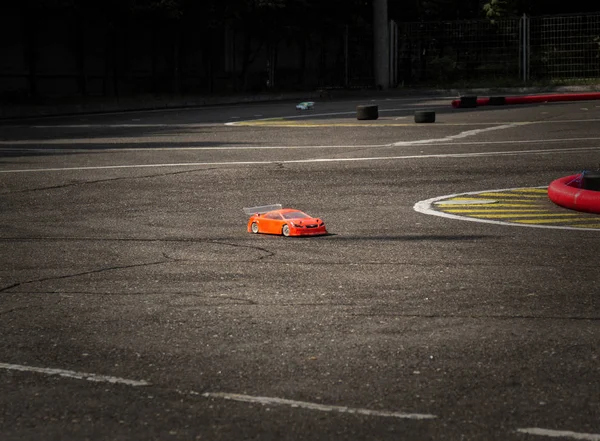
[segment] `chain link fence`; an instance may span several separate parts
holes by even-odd
[[[441,22],[405,23],[398,24],[397,61],[398,82],[403,84],[434,83],[439,85],[458,82],[512,81],[582,79],[600,79],[600,14],[571,16],[524,17],[492,21],[484,20]]]
[[[529,77],[533,79],[543,78],[560,79],[581,79],[600,78],[600,14],[594,15],[562,16],[534,17],[530,18],[530,72]]]
[[[407,84],[425,82],[440,84],[462,80],[515,77],[519,75],[519,20],[504,20],[493,23],[486,21],[465,21],[410,23],[399,24],[398,63],[398,81]]]

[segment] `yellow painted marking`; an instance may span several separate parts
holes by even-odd
[[[513,190],[510,192],[521,193],[532,193],[547,194],[547,188],[522,188],[524,189],[519,189]]]
[[[509,204],[498,203],[494,204],[490,204],[490,207],[494,207],[513,208],[511,207],[520,208],[538,208],[540,205],[523,203],[521,204]],[[450,204],[438,203],[435,207],[443,207],[441,208],[450,207],[454,208],[465,207],[473,207],[473,204]]]
[[[568,225],[573,222],[588,222],[591,220],[588,218],[571,218],[569,219],[547,219],[525,220],[515,220],[514,223],[533,224],[556,223],[564,223]]]
[[[516,202],[525,202],[529,203],[534,202],[534,198],[519,199],[507,198],[503,200],[501,197],[497,197],[494,199],[498,202],[511,202],[509,203]],[[448,199],[448,201],[452,200],[452,201],[456,200],[458,201],[465,200],[463,201],[474,200],[472,199],[465,199],[458,198],[454,199]]]
[[[546,196],[542,195],[528,195],[524,194],[502,193],[498,193],[488,192],[486,193],[482,193],[478,194],[478,196],[495,197],[503,197],[512,198],[521,197],[533,199],[540,199]]]
[[[541,212],[550,213],[545,209],[496,209],[491,208],[487,209],[447,209],[443,212],[452,213],[510,213],[518,213]]]
[[[453,198],[446,199],[443,201],[477,201],[482,200],[482,198],[472,197],[455,197]]]
[[[562,213],[558,214],[544,213],[542,214],[497,214],[477,215],[471,216],[478,218],[507,218],[530,217],[547,217],[545,218],[554,217],[559,217],[566,218],[578,215],[574,213]],[[568,219],[569,221],[572,219]]]

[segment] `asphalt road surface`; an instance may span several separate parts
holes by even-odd
[[[291,102],[13,121],[0,124],[0,440],[35,440],[411,440],[542,441],[552,439],[600,440],[600,215],[557,225],[555,219],[574,214],[541,197],[545,209],[525,223],[503,222],[498,213],[448,216],[432,202],[478,192],[505,203],[508,192],[525,201],[557,178],[597,168],[600,161],[600,101],[452,110],[449,97],[317,101],[313,110],[299,112]],[[329,236],[294,238],[248,233],[244,207],[279,203],[325,219]],[[379,120],[356,120],[357,104],[378,104]],[[435,124],[414,124],[415,110],[436,110]]]

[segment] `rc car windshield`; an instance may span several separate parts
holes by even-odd
[[[312,217],[300,211],[296,211],[292,212],[282,213],[284,218],[289,220],[294,219],[307,219]]]

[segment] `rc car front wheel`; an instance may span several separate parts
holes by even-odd
[[[290,235],[290,229],[288,225],[287,224],[283,226],[282,230],[282,234],[287,237]]]
[[[259,228],[257,223],[255,222],[254,221],[251,225],[251,229],[252,233],[256,233],[255,234],[259,232]]]

